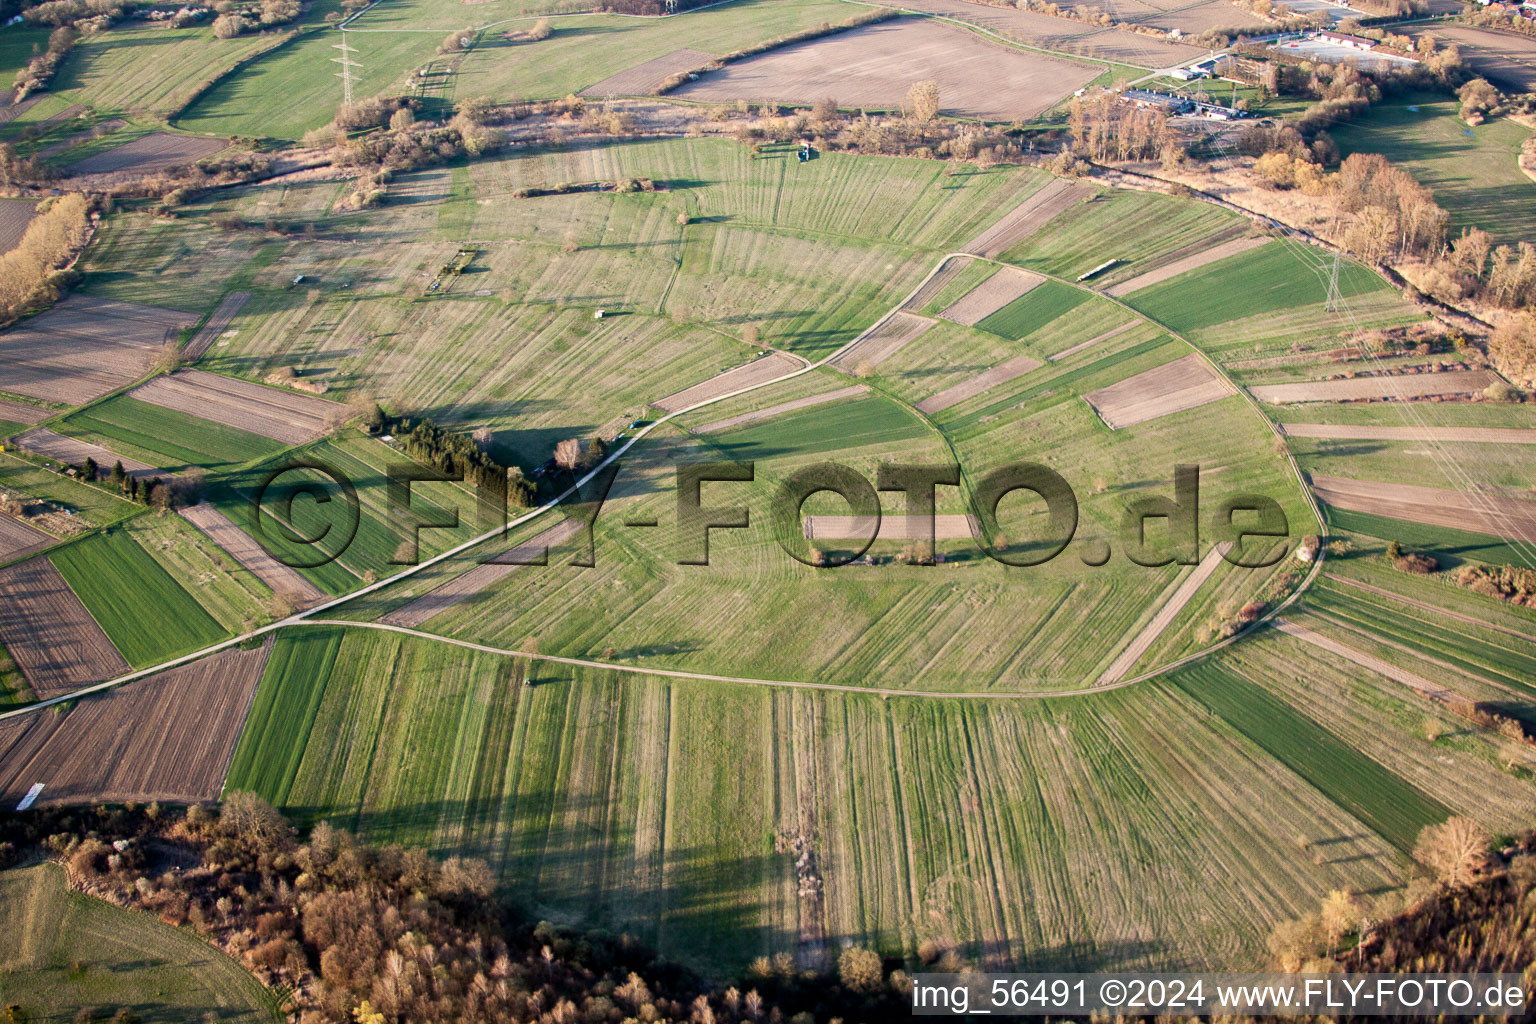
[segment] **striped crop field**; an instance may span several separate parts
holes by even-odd
[[[281,452],[284,444],[256,434],[122,395],[68,416],[63,422],[64,431],[122,455],[137,458],[153,466],[173,472],[195,466],[217,471]]]
[[[1059,214],[1001,256],[1005,261],[1039,272],[1073,280],[1110,260],[1117,261],[1109,277],[1133,276],[1145,260],[1201,240],[1241,222],[1236,215],[1209,205],[1189,202],[1155,193],[1124,190],[1103,190]]]
[[[806,934],[837,936],[901,957],[926,938],[948,938],[979,961],[1064,970],[1104,961],[1147,968],[1177,963],[1257,963],[1268,924],[1311,903],[1315,891],[1340,884],[1370,890],[1396,877],[1394,844],[1351,812],[1347,803],[1372,785],[1396,799],[1414,792],[1388,773],[1318,789],[1236,727],[1170,685],[1052,702],[961,704],[777,691],[542,665],[354,627],[297,627],[281,633],[230,774],[230,787],[252,788],[305,819],[324,818],[371,838],[488,857],[512,897],[533,912],[630,932],[671,955],[727,971],[764,952],[795,948]],[[827,894],[821,919],[795,897],[794,837],[811,841]],[[1395,812],[1406,821],[1438,810],[1423,798]],[[1323,858],[1296,856],[1298,840],[1329,852]],[[1211,861],[1229,866],[1213,880]],[[1164,928],[1166,914],[1187,926]]]
[[[208,646],[226,635],[218,623],[122,526],[96,534],[54,550],[48,557],[131,666],[142,667]]]

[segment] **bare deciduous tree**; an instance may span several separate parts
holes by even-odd
[[[572,472],[580,464],[581,456],[581,445],[579,439],[565,439],[557,444],[554,455],[555,462],[558,467]]]
[[[1465,817],[1456,816],[1436,825],[1429,826],[1420,833],[1414,851],[1414,857],[1434,872],[1437,879],[1444,884],[1454,886],[1470,884],[1487,863],[1492,838],[1477,822]]]
[[[938,114],[940,102],[940,90],[937,82],[933,80],[925,80],[913,84],[909,90],[908,99],[913,118],[921,124],[926,124],[934,119]]]

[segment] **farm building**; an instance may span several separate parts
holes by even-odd
[[[1208,72],[1198,67],[1189,67],[1187,68],[1176,68],[1169,73],[1171,77],[1184,81],[1189,81],[1209,77]]]
[[[1375,41],[1367,38],[1337,31],[1325,30],[1315,34],[1314,38],[1326,42],[1361,50],[1370,50],[1376,45]]]

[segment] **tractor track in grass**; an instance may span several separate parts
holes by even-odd
[[[1243,630],[1196,652],[1138,675],[1099,685],[1045,691],[969,692],[884,688],[709,674],[678,669],[644,668],[600,661],[531,654],[488,646],[386,624],[321,619],[322,613],[396,583],[504,534],[558,507],[657,428],[691,411],[792,379],[830,365],[887,326],[954,258],[983,259],[1005,269],[1012,264],[961,250],[941,254],[926,275],[911,290],[847,344],[819,359],[770,379],[755,381],[728,393],[708,395],[695,403],[671,410],[642,427],[564,491],[521,516],[395,574],[275,622],[167,662],[84,687],[1,714],[2,721],[155,674],[290,627],[318,623],[387,630],[492,653],[580,666],[709,682],[921,698],[965,700],[1034,700],[1086,695],[1132,686],[1203,658],[1234,643],[1271,623],[1315,581],[1325,560],[1322,549],[1293,593]],[[1277,439],[1284,439],[1279,428],[1247,391],[1232,381],[1220,364],[1167,325],[1112,297],[1107,298],[1135,317],[1153,324],[1184,344],[1244,398]],[[1302,493],[1322,532],[1326,532],[1321,509],[1287,445],[1284,456]],[[929,417],[906,401],[899,402],[939,435],[958,462],[951,442]],[[1081,283],[1043,273],[1048,278],[1097,296],[1101,294]]]

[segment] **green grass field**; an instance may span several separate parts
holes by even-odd
[[[142,667],[210,645],[226,635],[215,619],[124,530],[120,528],[93,535],[54,551],[48,556],[130,665]]]
[[[1324,259],[1306,248],[1276,241],[1131,294],[1126,301],[1152,318],[1182,332],[1291,307],[1322,303],[1327,297],[1327,270]],[[1390,288],[1386,282],[1360,264],[1345,261],[1340,270],[1339,291],[1347,299]]]
[[[1074,309],[1092,297],[1089,292],[1055,281],[1046,281],[981,320],[976,326],[981,329],[1015,341],[1023,338]]]
[[[1111,258],[1121,260],[1110,276],[1136,274],[1140,262],[1240,225],[1236,215],[1207,204],[1193,203],[1155,193],[1124,190],[1104,190],[1060,214],[1003,255],[1002,259],[1020,266],[1071,280]]]
[[[1240,677],[1207,664],[1181,670],[1170,676],[1171,683],[1230,724],[1371,827],[1405,854],[1410,852],[1419,831],[1450,816],[1450,810],[1335,736],[1321,725]]]
[[[101,444],[119,454],[142,458],[156,467],[172,472],[195,466],[211,470],[221,470],[280,452],[286,445],[256,434],[212,422],[123,395],[71,415],[62,421],[64,431]]]
[[[1453,236],[1463,227],[1475,225],[1492,234],[1497,242],[1511,244],[1536,237],[1536,184],[1518,168],[1517,157],[1530,130],[1500,116],[1474,128],[1458,118],[1458,100],[1437,94],[1411,93],[1378,103],[1364,114],[1330,129],[1344,156],[1357,152],[1378,153],[1410,172],[1433,191],[1437,202],[1450,213]]]
[[[121,1009],[147,1024],[181,1024],[186,1021],[210,1019],[237,1024],[280,1021],[276,1001],[244,967],[186,931],[164,924],[148,913],[127,911],[69,889],[62,868],[54,863],[37,863],[0,872],[0,1003],[19,1007],[18,1021],[68,1021],[89,1007],[107,1017]]]

